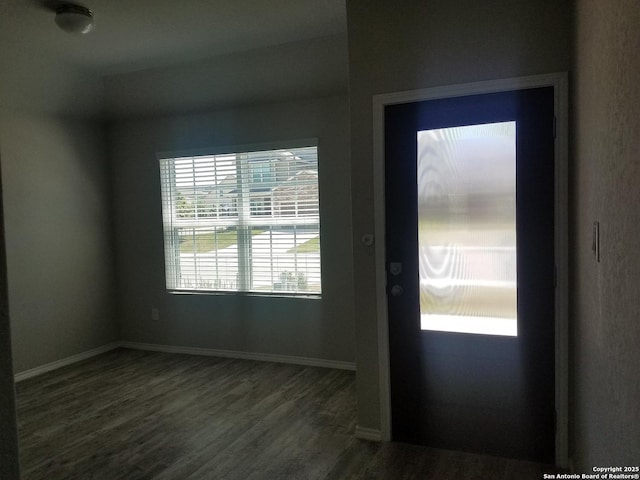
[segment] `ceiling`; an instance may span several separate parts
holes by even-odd
[[[81,2],[94,12],[95,30],[84,36],[76,36],[61,32],[54,23],[54,13],[43,7],[42,0],[0,0],[0,49],[9,48],[23,55],[35,54],[64,62],[100,75],[110,75],[181,63],[241,51],[346,33],[345,0],[88,0]]]

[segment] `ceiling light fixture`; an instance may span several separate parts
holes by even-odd
[[[85,34],[91,31],[94,26],[92,13],[87,7],[69,3],[60,5],[56,9],[55,23],[66,32],[76,34]]]

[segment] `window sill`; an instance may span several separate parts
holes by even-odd
[[[273,298],[284,298],[303,299],[318,300],[322,298],[322,294],[302,293],[287,293],[283,292],[271,293],[247,292],[229,291],[213,291],[191,290],[184,290],[166,290],[166,292],[172,295],[223,296],[250,297]]]

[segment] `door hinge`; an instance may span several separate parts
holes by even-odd
[[[557,133],[557,119],[554,115],[553,120],[553,138],[556,139]]]

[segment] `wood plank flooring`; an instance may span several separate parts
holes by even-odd
[[[551,469],[537,464],[396,443],[367,442],[354,438],[356,417],[355,376],[353,372],[291,365],[120,349],[16,384],[22,475],[23,480],[111,480],[306,479],[456,479],[540,479]]]

